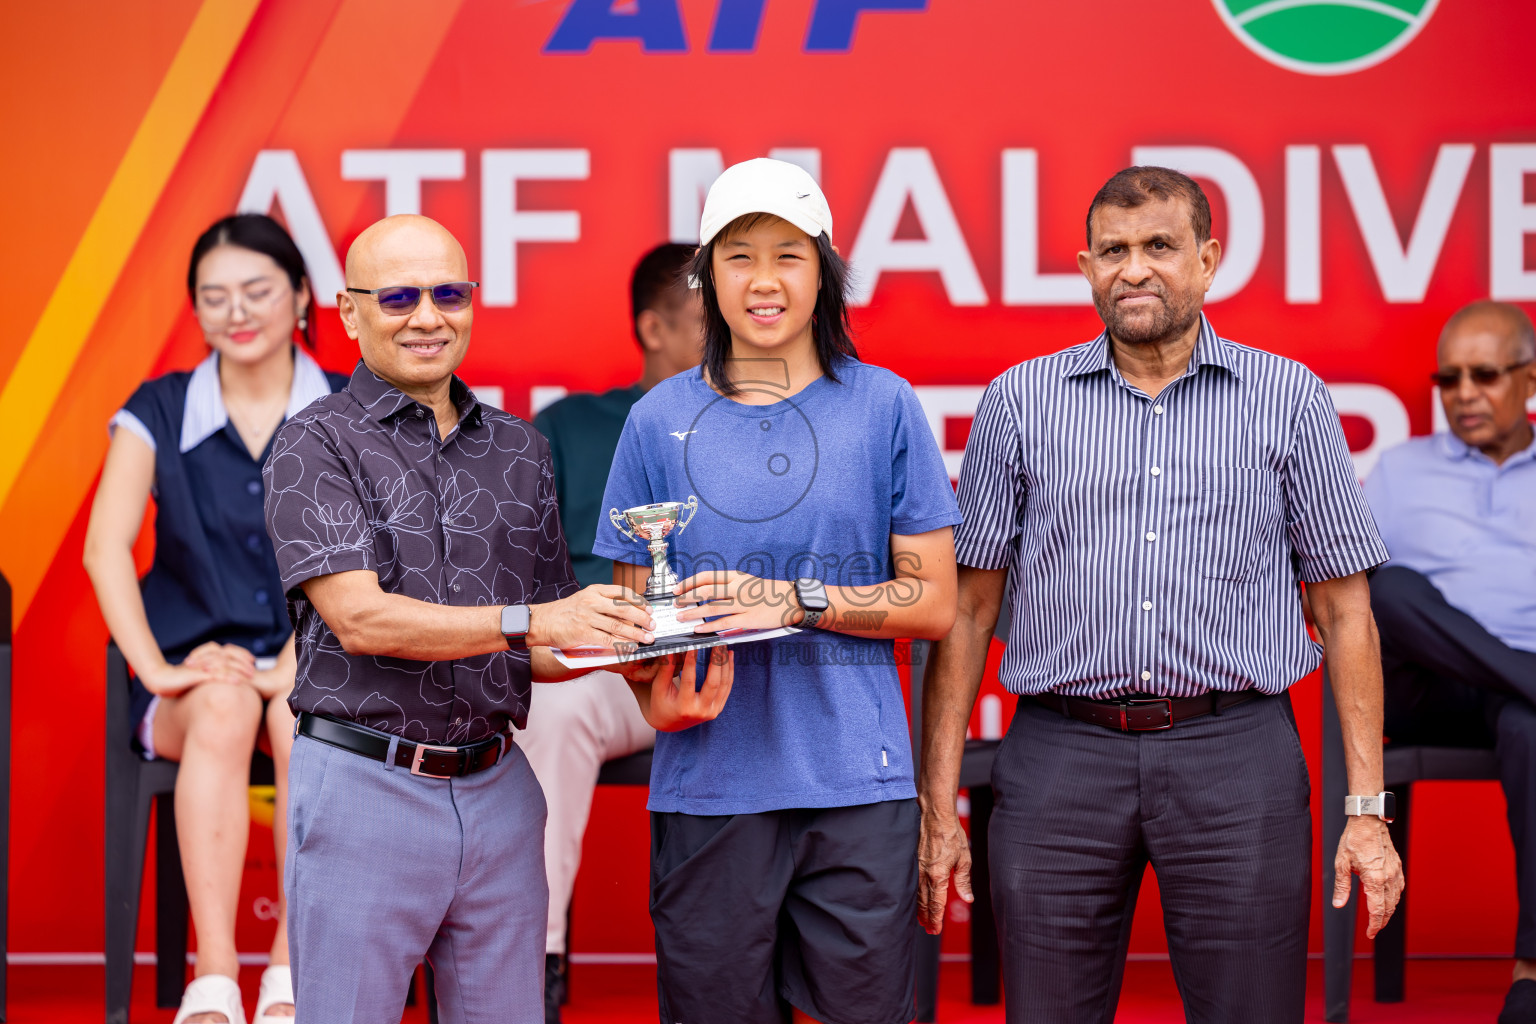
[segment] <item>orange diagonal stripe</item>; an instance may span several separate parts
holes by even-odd
[[[258,5],[259,0],[204,0],[177,52],[0,395],[0,428],[10,440],[0,448],[0,504],[4,503],[35,444],[106,301]]]

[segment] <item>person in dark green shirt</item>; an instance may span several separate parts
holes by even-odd
[[[696,368],[702,356],[703,320],[699,294],[685,285],[684,274],[695,247],[665,243],[646,253],[631,275],[632,331],[642,353],[643,369],[639,382],[599,394],[573,393],[538,412],[533,424],[550,442],[561,522],[577,579],[583,585],[612,582],[612,561],[592,554],[597,529],[611,529],[601,502],[614,452],[631,406],[659,381]],[[622,675],[596,670],[573,680],[535,687],[527,730],[517,738],[544,790],[548,807],[545,853],[549,890],[545,999],[546,1024],[558,1024],[565,981],[567,913],[596,781],[602,762],[651,747],[655,739]]]

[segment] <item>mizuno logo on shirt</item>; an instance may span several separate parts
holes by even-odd
[[[687,435],[698,432],[695,430],[690,430],[686,431],[675,431],[671,432],[671,436],[673,436],[680,440],[685,440]]]

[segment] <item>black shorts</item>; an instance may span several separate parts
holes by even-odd
[[[788,1003],[824,1024],[905,1024],[912,1019],[919,813],[914,799],[835,808],[787,810],[725,816],[652,813],[651,909],[656,935],[660,1019],[663,1024],[782,1024],[789,1019]]]

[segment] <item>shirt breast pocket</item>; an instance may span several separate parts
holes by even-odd
[[[1200,507],[1200,530],[1202,537],[1199,560],[1201,575],[1206,578],[1243,582],[1250,578],[1258,561],[1262,539],[1272,533],[1280,515],[1281,497],[1277,475],[1268,469],[1234,467],[1207,467],[1202,476]]]

